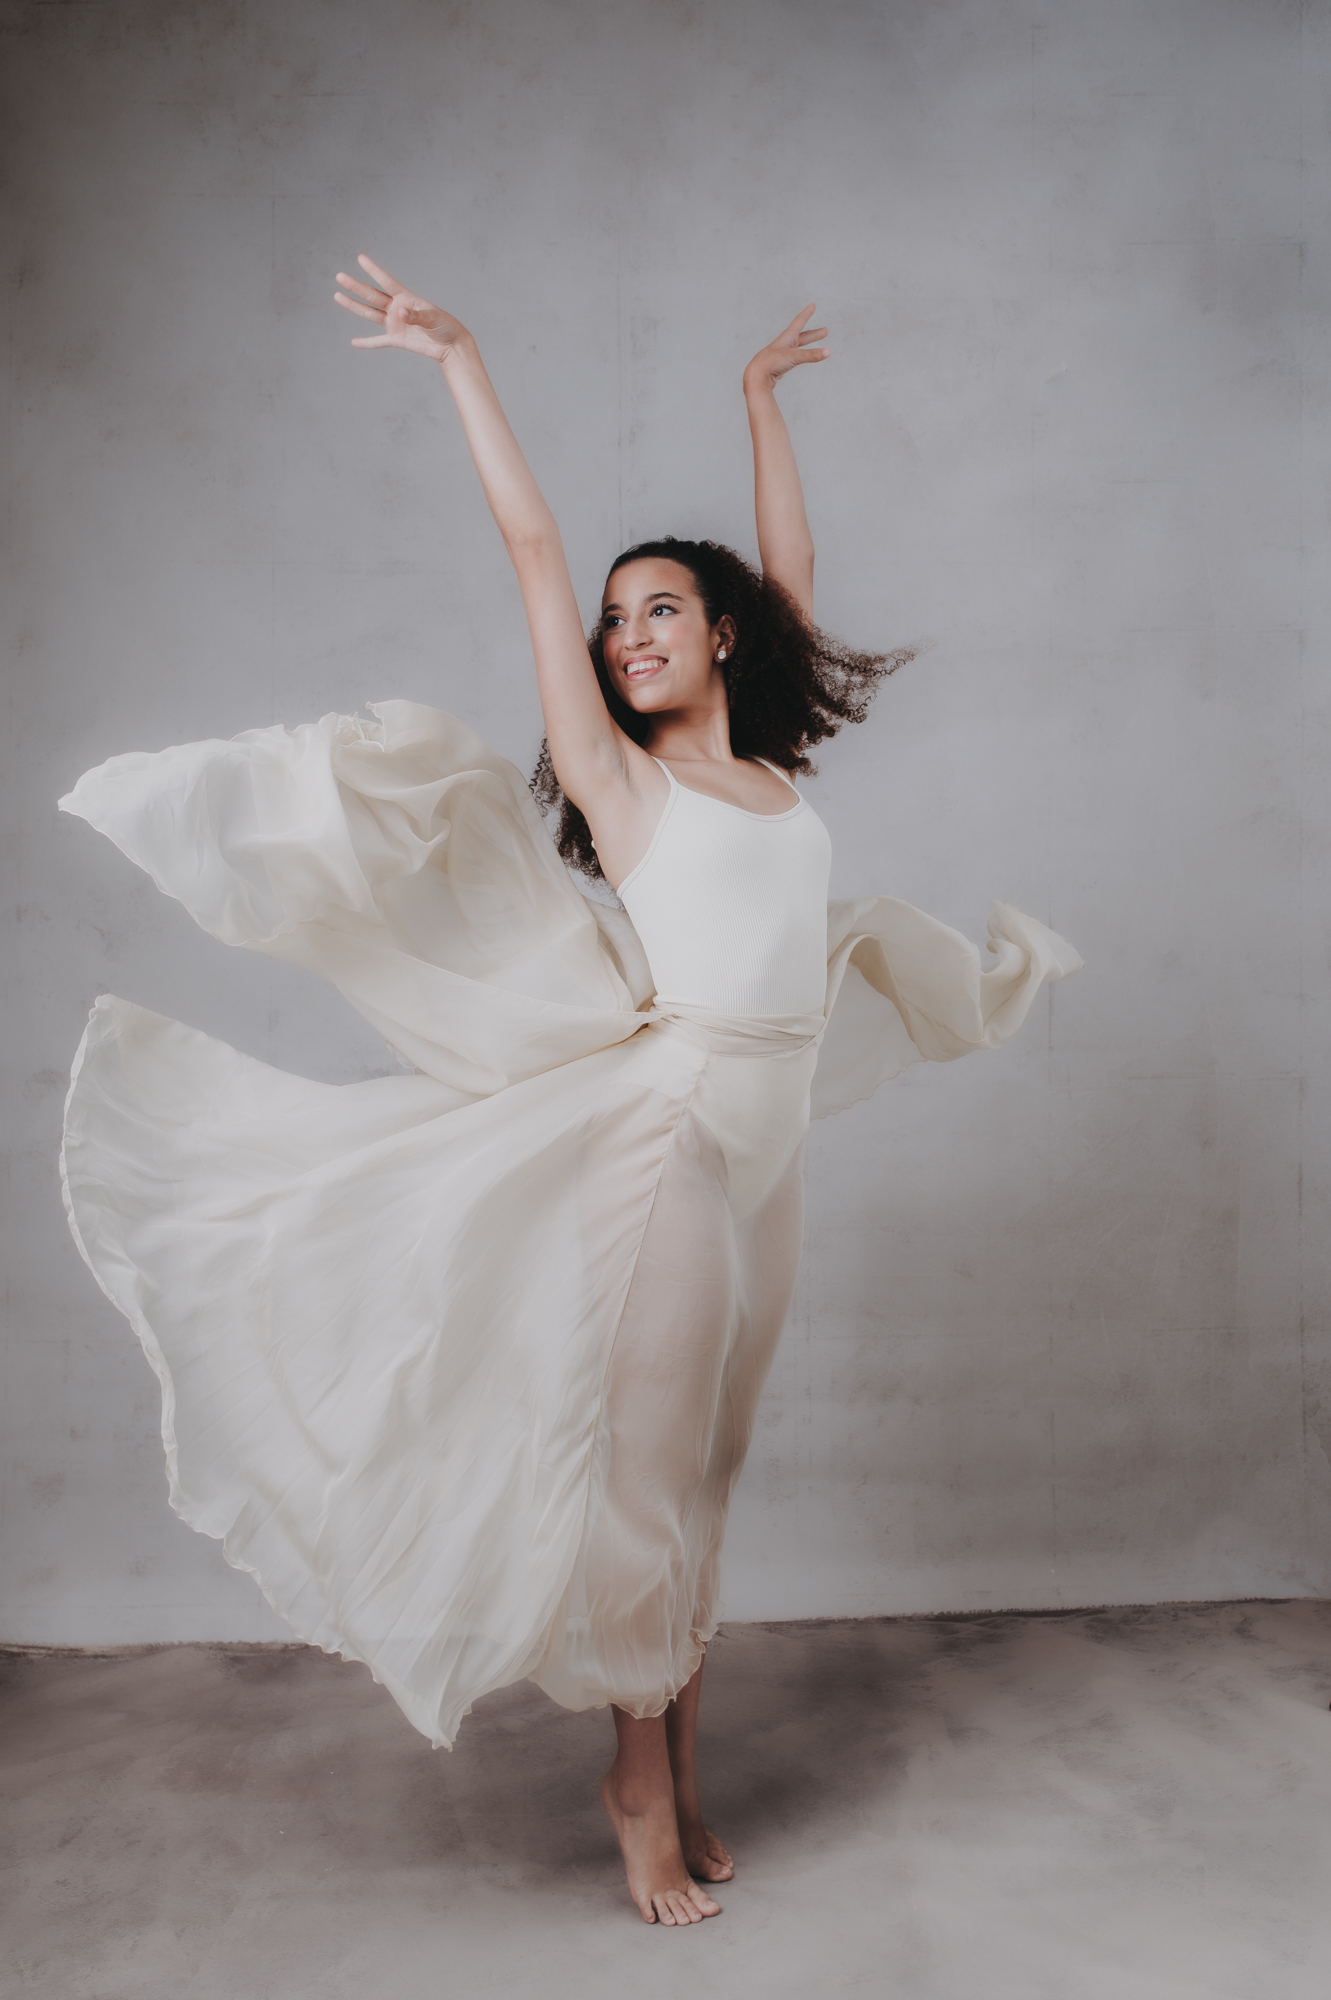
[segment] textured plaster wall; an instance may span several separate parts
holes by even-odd
[[[53,1166],[66,1071],[93,995],[110,988],[284,1066],[336,1080],[387,1067],[375,1037],[311,980],[215,945],[53,800],[106,755],[404,696],[455,708],[525,763],[540,735],[519,603],[441,384],[406,357],[352,354],[330,275],[363,247],[472,323],[560,519],[588,617],[615,548],[666,528],[753,545],[740,367],[811,296],[834,328],[835,361],[787,387],[819,548],[819,616],[859,642],[935,641],[882,695],[870,724],[827,750],[811,795],[834,831],[838,892],[890,891],[980,935],[990,893],[1012,899],[1073,937],[1089,961],[1004,1054],[913,1074],[812,1136],[806,1269],[732,1520],[727,1601],[741,1617],[1317,1592],[1329,1589],[1328,986],[1320,878],[1326,796],[1327,0],[656,1],[104,4],[4,9],[8,365],[4,809],[11,861],[5,1440],[5,1636],[76,1643],[281,1633],[252,1586],[167,1512],[153,1376],[66,1237]]]

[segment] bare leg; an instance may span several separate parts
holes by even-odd
[[[731,1879],[734,1863],[720,1841],[705,1828],[698,1794],[694,1762],[697,1714],[704,1661],[665,1712],[666,1738],[673,1783],[679,1838],[686,1866],[692,1876],[712,1883]]]
[[[638,1720],[617,1707],[612,1709],[618,1740],[618,1753],[602,1783],[602,1798],[621,1845],[630,1891],[645,1921],[684,1926],[720,1912],[720,1907],[690,1875],[681,1846],[665,1716]]]

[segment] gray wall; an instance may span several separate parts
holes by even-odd
[[[899,894],[979,936],[994,893],[1064,930],[1089,961],[1004,1054],[916,1072],[813,1136],[806,1269],[732,1522],[727,1601],[741,1617],[1322,1592],[1329,1579],[1328,986],[1319,883],[1326,795],[1327,0],[876,0],[722,0],[196,5],[10,7],[4,48],[13,235],[4,806],[15,859],[8,1300],[6,1636],[72,1643],[280,1633],[252,1586],[167,1512],[153,1377],[66,1238],[53,1165],[65,1076],[90,1000],[110,988],[290,1068],[339,1080],[386,1066],[372,1035],[312,981],[213,944],[54,800],[83,768],[112,754],[403,696],[455,708],[523,762],[540,736],[519,604],[442,386],[422,363],[350,351],[330,275],[363,247],[473,325],[562,524],[589,618],[608,556],[628,539],[669,529],[753,545],[741,365],[810,296],[833,325],[836,359],[786,388],[819,547],[819,616],[860,643],[936,642],[824,758],[811,794],[835,836],[837,891]]]

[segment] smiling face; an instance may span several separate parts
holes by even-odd
[[[641,713],[658,713],[714,704],[726,694],[717,655],[733,643],[734,627],[727,616],[712,626],[692,572],[683,565],[667,558],[646,557],[621,565],[607,579],[602,611],[602,653],[612,686],[628,706]]]

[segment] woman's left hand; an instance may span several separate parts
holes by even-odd
[[[779,379],[800,363],[822,361],[829,357],[830,349],[810,344],[826,338],[827,328],[809,329],[807,323],[816,308],[812,302],[770,343],[751,360],[743,373],[746,392],[752,387],[773,389]]]

